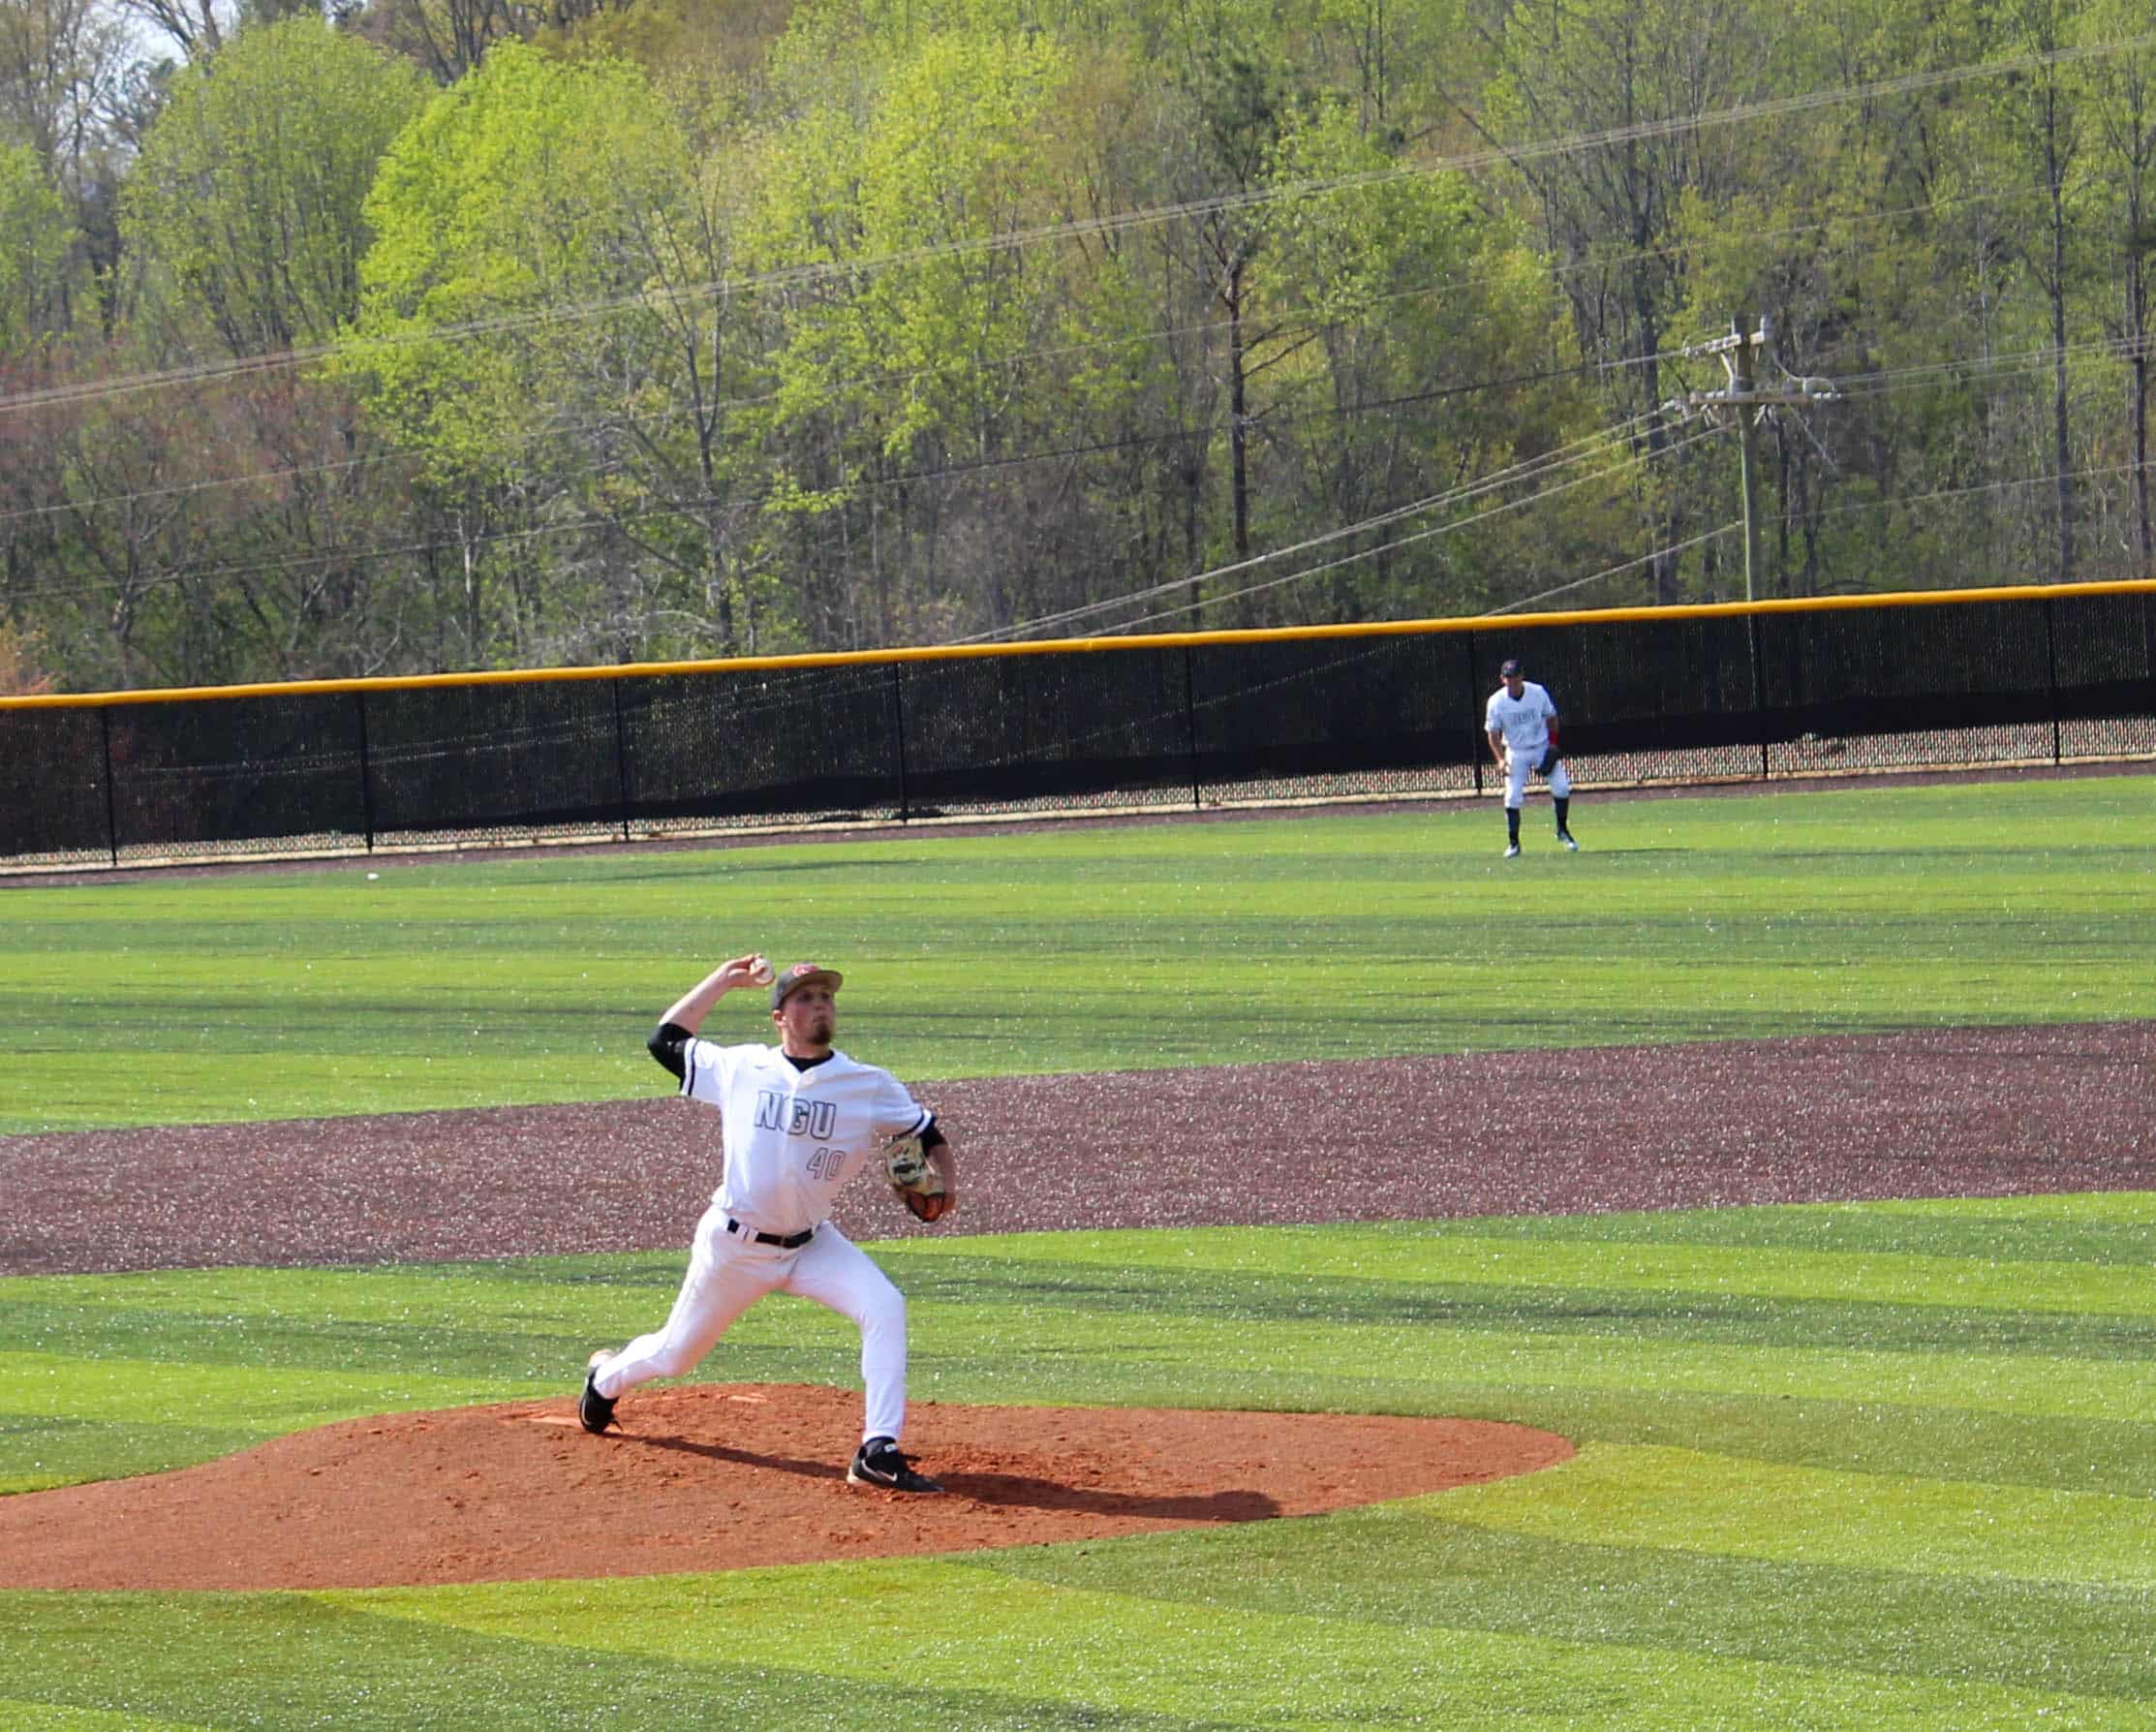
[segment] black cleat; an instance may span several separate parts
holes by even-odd
[[[847,1476],[849,1483],[918,1494],[938,1494],[945,1490],[940,1484],[915,1471],[890,1437],[878,1437],[865,1441],[851,1463]]]
[[[616,1400],[601,1396],[596,1388],[597,1366],[587,1369],[587,1376],[579,1401],[579,1420],[584,1430],[595,1435],[603,1434],[614,1422]]]

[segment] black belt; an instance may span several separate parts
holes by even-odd
[[[747,1228],[739,1222],[729,1218],[725,1228],[729,1234],[740,1234],[755,1243],[772,1245],[785,1249],[796,1249],[808,1243],[816,1231],[814,1226],[793,1234],[782,1235]]]

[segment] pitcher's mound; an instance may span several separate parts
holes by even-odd
[[[947,1495],[913,1496],[848,1486],[844,1473],[860,1430],[858,1394],[802,1386],[705,1385],[640,1391],[621,1403],[619,1432],[585,1435],[568,1399],[344,1421],[175,1472],[0,1499],[0,1539],[15,1588],[271,1590],[652,1574],[1077,1540],[1318,1512],[1477,1483],[1555,1465],[1574,1453],[1564,1438],[1524,1427],[1467,1420],[1174,1410],[995,1407],[916,1403],[909,1411],[906,1450]]]

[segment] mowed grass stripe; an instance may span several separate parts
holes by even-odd
[[[966,1316],[985,1311],[992,1334],[1002,1335],[1014,1314],[1028,1332],[1090,1330],[1098,1317],[1136,1314],[1155,1321],[1493,1330],[1609,1340],[1771,1347],[1787,1345],[1933,1355],[1948,1342],[1959,1352],[2109,1360],[2156,1360],[2156,1319],[1741,1293],[1467,1280],[1354,1277],[1140,1267],[1102,1280],[1102,1262],[1069,1263],[1022,1255],[918,1256],[900,1247],[882,1248],[916,1307],[931,1309],[959,1352],[995,1344],[963,1339]],[[594,1345],[650,1327],[665,1306],[679,1259],[652,1257],[667,1282],[625,1290],[599,1284],[433,1287],[392,1301],[393,1278],[310,1280],[314,1272],[277,1272],[254,1303],[236,1304],[229,1288],[192,1293],[184,1276],[132,1285],[128,1277],[66,1278],[15,1289],[45,1296],[0,1301],[0,1328],[28,1352],[93,1365],[122,1357],[260,1371],[288,1367],[426,1378],[557,1379]],[[727,1352],[800,1339],[778,1323],[798,1309],[782,1299],[745,1318],[728,1337]],[[837,1340],[836,1328],[810,1313],[798,1324]]]
[[[1953,1199],[1950,1205],[1934,1199],[1887,1199],[1865,1207],[1881,1217],[1956,1214],[1969,1221],[2009,1222],[2020,1221],[2071,1222],[2100,1229],[2112,1223],[2156,1227],[2156,1191],[2088,1191]]]
[[[1926,1400],[2094,1418],[2149,1412],[2150,1340],[2140,1318],[1925,1306],[1836,1297],[1783,1300],[1754,1292],[1741,1252],[1714,1252],[1734,1294],[1576,1284],[1601,1270],[1593,1234],[1629,1224],[1587,1216],[1570,1222],[1575,1238],[1545,1244],[1490,1243],[1551,1260],[1514,1262],[1509,1283],[1460,1282],[1457,1233],[1369,1227],[916,1240],[878,1248],[921,1314],[917,1346],[931,1384],[949,1399],[1045,1399],[1055,1377],[1085,1364],[1089,1385],[1123,1360],[1141,1382],[1148,1364],[1184,1371],[1262,1326],[1264,1354],[1238,1353],[1189,1385],[1193,1398],[1223,1406],[1250,1378],[1270,1397],[1298,1382],[1322,1391],[1343,1367],[1379,1368],[1358,1385],[1555,1382],[1586,1389],[1632,1377],[1697,1391],[1756,1389],[1769,1367],[1777,1393],[1833,1399]],[[0,1284],[0,1325],[18,1349],[0,1407],[67,1416],[184,1410],[203,1378],[216,1378],[230,1414],[265,1387],[280,1416],[308,1402],[509,1399],[571,1382],[585,1351],[655,1323],[679,1279],[679,1253],[437,1269],[224,1270],[16,1280]],[[752,1311],[705,1369],[706,1376],[784,1374],[788,1353],[824,1362],[850,1344],[846,1324],[801,1303],[779,1300]],[[1753,1261],[1797,1266],[1827,1286],[1848,1287],[1846,1262],[1753,1254]],[[1312,1275],[1321,1267],[1372,1270],[1375,1276]],[[2117,1268],[2089,1266],[2098,1282],[2115,1281]]]
[[[180,1469],[239,1451],[298,1427],[227,1427],[210,1423],[187,1424],[175,1416],[135,1423],[120,1419],[88,1420],[29,1413],[0,1415],[0,1496],[36,1492],[115,1477]]]
[[[1783,1208],[1725,1212],[1748,1220],[1724,1247],[1652,1244],[1642,1236],[1652,1218],[1583,1218],[1525,1241],[1469,1223],[1104,1236],[1065,1234],[908,1242],[880,1249],[919,1302],[1246,1316],[1251,1320],[1428,1323],[1740,1343],[1804,1342],[1931,1352],[1940,1344],[2060,1355],[2146,1358],[2153,1352],[2148,1284],[2122,1256],[2085,1265],[1985,1258],[1982,1232],[1941,1229],[1976,1255],[1833,1253],[1762,1255]],[[188,1271],[0,1281],[0,1323],[8,1339],[52,1353],[182,1357],[204,1363],[423,1369],[438,1374],[549,1376],[579,1344],[647,1327],[680,1280],[679,1253],[420,1268]],[[2110,1250],[2149,1252],[2156,1231],[2120,1225]],[[1866,1206],[1836,1211],[1842,1232],[1862,1234]],[[1688,1241],[1696,1218],[1674,1218],[1671,1230]]]
[[[2143,1269],[2111,1264],[2015,1261],[1989,1257],[1781,1249],[1770,1257],[1748,1248],[1634,1242],[1614,1246],[1584,1239],[1524,1241],[1458,1232],[1424,1237],[1407,1228],[1276,1228],[1304,1274],[1429,1283],[1454,1277],[1480,1286],[1555,1287],[1656,1294],[1815,1299],[1835,1302],[2090,1314],[2156,1318],[2156,1289]],[[1271,1244],[1237,1229],[1193,1228],[1127,1247],[1118,1239],[1084,1233],[1041,1235],[1041,1255],[1068,1266],[1140,1264],[1179,1273],[1277,1267]],[[922,1242],[938,1249],[921,1254],[965,1256],[973,1242],[950,1239]]]
[[[2040,1262],[2146,1265],[2156,1254],[2156,1192],[2111,1191],[2023,1196],[1777,1205],[1773,1207],[1614,1213],[1592,1217],[1591,1227],[1583,1231],[1573,1217],[1532,1216],[1411,1222],[1397,1229],[1418,1236],[1591,1241],[1604,1244],[1699,1245],[1967,1257]]]
[[[965,1317],[979,1313],[982,1346],[1008,1331],[1014,1315],[1028,1338],[1096,1339],[1104,1315],[1129,1344],[1140,1327],[1171,1340],[1217,1318],[1324,1332],[1335,1326],[1443,1337],[1487,1334],[1509,1349],[1536,1334],[1632,1339],[1651,1345],[1831,1345],[1938,1356],[1943,1342],[1984,1364],[2024,1357],[2149,1360],[2151,1336],[2140,1319],[1934,1308],[1846,1298],[1782,1300],[1755,1293],[1658,1288],[1652,1284],[1579,1284],[1601,1271],[1567,1254],[1502,1284],[1445,1280],[1443,1243],[1432,1247],[1420,1282],[1397,1253],[1376,1280],[1305,1274],[1313,1262],[1357,1263],[1344,1249],[1320,1256],[1292,1235],[1279,1256],[1295,1273],[1263,1272],[1265,1233],[1246,1229],[1214,1238],[1214,1257],[1189,1256],[1184,1269],[1155,1267],[1161,1241],[1184,1246],[1190,1234],[1124,1234],[1124,1256],[1099,1242],[953,1241],[933,1251],[922,1241],[880,1248],[919,1306],[936,1308],[954,1351],[971,1351]],[[676,1278],[678,1258],[654,1253],[637,1261],[665,1280],[626,1294],[603,1283],[423,1284],[399,1290],[392,1271],[252,1271],[244,1297],[226,1272],[30,1280],[14,1283],[4,1314],[9,1338],[40,1344],[23,1368],[52,1372],[78,1359],[86,1377],[114,1376],[95,1368],[122,1356],[266,1371],[291,1366],[372,1379],[391,1371],[509,1381],[555,1376],[583,1343],[648,1326]],[[810,1309],[780,1300],[738,1323],[728,1345],[800,1339],[788,1322],[836,1340],[841,1329]],[[1087,1259],[1069,1263],[1052,1253],[1073,1248]],[[967,1246],[1001,1246],[1003,1255],[975,1254]]]
[[[1032,1681],[967,1670],[940,1679],[916,1675],[883,1625],[863,1624],[856,1638],[893,1669],[869,1697],[855,1675],[818,1671],[790,1658],[772,1664],[695,1657],[477,1635],[438,1623],[431,1627],[305,1594],[36,1594],[0,1593],[0,1663],[12,1679],[35,1677],[40,1695],[52,1705],[124,1714],[138,1706],[184,1725],[383,1732],[418,1728],[487,1729],[824,1725],[852,1723],[867,1707],[877,1726],[922,1732],[966,1728],[1099,1728],[1096,1715],[1044,1699]],[[1195,1732],[1223,1722],[1153,1711],[1124,1717],[1132,1732]],[[573,1608],[576,1590],[544,1583]]]
[[[128,1714],[54,1706],[0,1697],[0,1722],[15,1732],[202,1732],[197,1723]]]
[[[1506,1481],[1432,1499],[1432,1511],[1444,1520],[1546,1538],[1827,1565],[2097,1586],[2130,1593],[2156,1588],[2156,1499],[1776,1466],[1692,1449],[1590,1443],[1544,1482]]]
[[[1931,1355],[1946,1342],[1964,1352],[2034,1354],[2072,1358],[2156,1360],[2156,1319],[1785,1298],[1683,1291],[1662,1294],[1633,1288],[1552,1287],[1395,1280],[1366,1283],[1340,1278],[1152,1271],[1147,1282],[1109,1288],[1086,1278],[1096,1265],[1069,1266],[968,1259],[912,1278],[908,1291],[917,1304],[1020,1304],[1051,1310],[1238,1318],[1252,1324],[1342,1322],[1516,1331],[1608,1340],[1774,1346],[1797,1344]]]
[[[1047,1705],[1089,1703],[1115,1719],[1163,1711],[1200,1720],[1232,1700],[1234,1725],[1369,1726],[1423,1713],[1431,1723],[1848,1725],[1872,1715],[1954,1715],[1956,1724],[2011,1726],[2063,1712],[2100,1715],[2128,1706],[2060,1686],[2043,1690],[1981,1682],[1989,1666],[1919,1641],[1850,1655],[1857,1666],[1774,1664],[1714,1643],[1652,1641],[1669,1626],[1631,1619],[1630,1595],[1596,1599],[1593,1633],[1578,1633],[1581,1581],[1555,1572],[1578,1562],[1579,1547],[1486,1544],[1483,1569],[1456,1568],[1478,1548],[1411,1514],[1384,1522],[1386,1564],[1374,1583],[1350,1581],[1328,1567],[1340,1541],[1368,1560],[1353,1518],[1322,1518],[1192,1536],[1179,1552],[1205,1564],[1146,1586],[1163,1548],[1153,1540],[980,1554],[970,1562],[886,1561],[847,1569],[794,1569],[550,1589],[529,1584],[325,1595],[340,1604],[501,1638],[640,1654],[655,1661],[715,1657],[854,1678],[867,1688],[909,1674],[961,1670],[979,1681],[1023,1677]],[[975,1618],[967,1627],[925,1630],[904,1657],[862,1644],[850,1625],[882,1607],[964,1603]],[[2081,1668],[2073,1654],[2052,1655],[2077,1682],[2128,1686],[2141,1675],[2128,1668]],[[1864,1574],[1811,1571],[1816,1588],[1863,1589]],[[1488,1561],[1508,1564],[1502,1609],[1490,1603]],[[1402,1556],[1422,1559],[1411,1585],[1400,1580]],[[1274,1579],[1283,1562],[1303,1576],[1299,1587]],[[1253,1655],[1292,1655],[1292,1663],[1253,1665]],[[1617,1580],[1631,1560],[1608,1552]]]
[[[1685,1653],[1721,1661],[1800,1659],[1820,1677],[1859,1675],[2057,1690],[2109,1724],[2146,1724],[2146,1700],[2156,1693],[2156,1655],[2147,1636],[2145,1593],[2004,1578],[1942,1577],[1534,1537],[1445,1522],[1439,1500],[1418,1500],[1301,1522],[1256,1524],[1230,1533],[1191,1531],[1087,1548],[1020,1548],[977,1555],[970,1566],[1063,1587],[1124,1593],[1147,1608],[1128,1622],[1147,1628],[1153,1602],[1190,1602],[1403,1629],[1439,1627],[1589,1646],[1614,1656],[1625,1649]],[[1665,1700],[1661,1716],[1618,1699],[1587,1723],[1714,1725],[1718,1719]],[[1941,1689],[1931,1709],[1915,1708],[1913,1723],[1956,1726],[1955,1698]]]
[[[36,1419],[74,1423],[116,1422],[136,1426],[170,1423],[191,1427],[213,1415],[223,1429],[275,1435],[343,1417],[530,1395],[529,1384],[508,1378],[460,1380],[449,1389],[421,1376],[283,1365],[247,1369],[227,1364],[114,1358],[84,1362],[47,1353],[0,1353],[0,1380],[6,1383],[0,1413],[14,1420]]]
[[[1946,1352],[1925,1356],[1780,1345],[1718,1346],[1698,1343],[1622,1342],[1501,1330],[1270,1323],[1254,1333],[1226,1317],[1206,1328],[1132,1309],[1114,1317],[1121,1358],[1146,1405],[1300,1407],[1297,1389],[1324,1389],[1349,1365],[1357,1369],[1347,1383],[1383,1411],[1431,1411],[1429,1392],[1440,1388],[1618,1390],[1646,1387],[1664,1393],[1845,1401],[1893,1407],[1947,1406],[1977,1411],[2100,1419],[2156,1414],[2156,1364]],[[1095,1328],[1037,1330],[1031,1337],[1034,1353],[1098,1350],[1105,1332]],[[1236,1354],[1240,1339],[1245,1363],[1224,1376],[1219,1354]],[[983,1315],[989,1331],[1009,1320]],[[961,1354],[960,1341],[946,1336],[946,1348]]]
[[[0,890],[0,1133],[131,1123],[248,1120],[635,1097],[653,1088],[643,1035],[703,965],[748,945],[844,965],[850,1039],[908,1080],[1814,1034],[2155,1015],[2156,901],[2139,892],[2156,777],[2082,783],[1818,792],[1596,804],[1587,852],[1510,863],[1494,857],[1494,812],[1396,812],[1009,836],[951,834],[679,853],[342,864],[287,873]],[[1531,889],[1539,914],[1494,949],[1488,941],[1490,899]],[[114,1091],[108,1058],[111,1029],[129,1031],[130,1088]],[[722,1006],[718,1029],[767,1036],[751,1013]]]

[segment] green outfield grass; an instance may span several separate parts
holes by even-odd
[[[1451,1051],[2135,1017],[2156,1014],[2156,897],[2147,892],[2156,776],[1578,804],[1579,856],[1553,848],[1546,806],[1530,812],[1527,855],[1507,864],[1495,807],[987,837],[941,831],[892,841],[368,865],[0,890],[0,1133],[134,1124],[230,1121],[617,1098],[650,1092],[642,1040],[655,1017],[712,963],[746,947],[847,971],[845,1039],[909,1079]],[[765,1025],[746,995],[712,1025],[756,1038]]]
[[[920,1400],[1461,1414],[1555,1429],[1581,1452],[1547,1473],[1355,1511],[1121,1541],[708,1575],[323,1594],[0,1593],[0,1728],[969,1728],[1515,1727],[2156,1727],[2156,1193],[1309,1227],[920,1239],[876,1248],[909,1296]],[[0,1132],[648,1095],[648,1025],[711,960],[749,945],[847,968],[848,1038],[908,1078],[2151,1016],[2156,929],[2146,854],[2156,777],[1579,804],[1580,856],[1555,851],[1539,808],[1524,860],[1506,866],[1494,809],[776,847],[328,869],[0,891]],[[650,1324],[679,1282],[679,1251],[622,1257],[0,1280],[0,1492],[175,1468],[344,1416],[570,1393],[587,1350]],[[828,1313],[774,1299],[746,1315],[700,1376],[856,1385],[857,1338]],[[754,1038],[763,1024],[745,1000],[714,1021]]]
[[[1339,1514],[1108,1542],[710,1575],[305,1594],[0,1594],[0,1724],[80,1727],[1334,1727],[1544,1723],[1582,1727],[2147,1726],[2156,1697],[2156,1192],[1252,1230],[939,1238],[878,1248],[912,1300],[916,1396],[941,1402],[1172,1405],[1471,1415],[1552,1427],[1581,1444],[1577,1459],[1546,1473]],[[364,1412],[570,1392],[585,1348],[647,1323],[679,1276],[677,1254],[410,1268],[190,1272],[0,1281],[0,1421],[16,1488],[195,1461],[283,1431]],[[755,1308],[699,1374],[711,1377],[850,1382],[856,1345],[847,1324],[798,1301]]]

